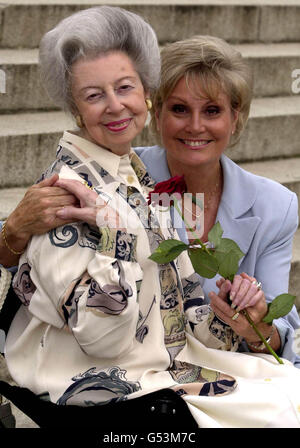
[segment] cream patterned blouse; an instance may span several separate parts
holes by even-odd
[[[103,402],[133,397],[165,387],[172,387],[181,394],[214,395],[231,393],[237,383],[232,377],[201,366],[201,359],[193,363],[189,354],[192,340],[197,339],[207,346],[216,349],[237,351],[239,340],[229,327],[218,320],[207,304],[203,304],[203,293],[187,254],[183,253],[175,262],[159,265],[148,258],[163,239],[177,237],[171,225],[160,227],[153,208],[147,205],[147,196],[155,185],[135,152],[120,157],[70,132],[65,132],[59,143],[56,160],[42,177],[47,177],[56,171],[61,177],[76,179],[86,183],[112,208],[116,207],[122,221],[127,223],[126,227],[93,227],[83,222],[69,224],[51,231],[45,235],[33,237],[25,253],[20,260],[18,272],[14,280],[14,289],[23,303],[11,326],[6,342],[6,359],[11,375],[19,385],[28,387],[37,394],[49,394],[51,401],[61,404],[93,405]]]

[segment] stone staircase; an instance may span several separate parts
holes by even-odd
[[[38,69],[38,47],[41,36],[61,19],[80,9],[102,4],[118,5],[140,14],[150,22],[156,31],[161,44],[199,34],[211,34],[224,38],[236,46],[252,65],[255,78],[255,98],[252,105],[250,118],[244,135],[238,146],[227,152],[229,156],[250,171],[276,180],[296,192],[300,199],[300,95],[292,91],[292,85],[300,91],[300,73],[298,82],[292,75],[293,71],[300,68],[300,0],[127,0],[114,0],[109,2],[96,0],[6,0],[0,6],[0,68],[6,75],[6,93],[0,93],[0,219],[5,218],[22,197],[27,186],[35,182],[41,172],[53,160],[57,141],[63,130],[73,126],[72,120],[54,107],[39,82]],[[295,237],[290,291],[298,295],[297,306],[300,311],[300,230]],[[135,145],[155,143],[146,127],[144,131],[136,140]]]
[[[0,219],[4,219],[22,198],[27,186],[31,185],[54,158],[57,141],[63,130],[73,126],[71,119],[55,108],[44,92],[38,77],[38,47],[41,36],[63,18],[78,10],[101,4],[119,5],[140,14],[153,25],[161,44],[199,34],[212,34],[223,38],[234,44],[251,63],[255,77],[255,97],[246,131],[239,145],[228,152],[229,156],[251,172],[271,178],[285,185],[296,193],[300,200],[300,95],[292,92],[292,83],[298,81],[291,77],[293,71],[300,68],[300,0],[114,0],[108,1],[86,0],[3,0],[0,6],[0,83]],[[298,230],[294,243],[290,289],[297,297],[297,307],[300,312],[300,231]],[[17,419],[17,427],[37,427],[31,420],[14,407],[14,413]],[[156,143],[146,128],[141,136],[136,139],[136,145]],[[0,376],[5,377],[5,366],[0,361]],[[3,71],[6,79],[5,94],[1,83]],[[300,354],[300,341],[296,347]]]

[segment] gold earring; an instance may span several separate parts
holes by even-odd
[[[82,119],[80,115],[77,115],[75,118],[77,126],[80,128],[83,128],[83,124]]]
[[[150,111],[152,107],[152,102],[150,98],[149,98],[145,99],[145,100],[148,112],[149,111]]]

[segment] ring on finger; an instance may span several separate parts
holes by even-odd
[[[260,290],[262,289],[262,283],[261,282],[257,282],[257,280],[255,280],[251,283],[255,285],[256,285],[257,289]]]
[[[87,188],[92,190],[93,188],[91,183],[89,182],[91,181],[84,181],[83,183]]]
[[[239,316],[240,313],[238,312],[236,312],[232,317],[231,319],[234,320],[236,320]]]

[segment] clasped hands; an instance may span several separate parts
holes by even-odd
[[[270,325],[262,321],[267,313],[268,308],[263,291],[257,283],[255,278],[250,276],[245,273],[239,275],[235,275],[234,279],[232,283],[228,280],[221,278],[215,283],[219,289],[218,295],[214,292],[209,293],[210,303],[212,309],[217,316],[234,330],[236,334],[244,338],[249,342],[253,342],[258,340],[257,335],[251,327],[247,319],[242,311],[246,309],[251,320],[262,330],[262,333],[267,334],[270,332]],[[230,303],[228,303],[228,295],[230,298]]]
[[[66,190],[77,198],[78,203],[64,206],[56,212],[56,216],[61,219],[83,221],[93,226],[117,228],[120,229],[122,226],[120,215],[116,209],[108,205],[108,201],[103,198],[97,193],[78,180],[66,179],[58,179],[54,185]]]

